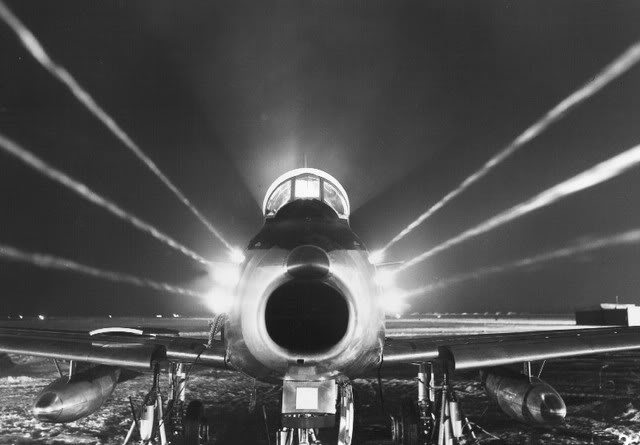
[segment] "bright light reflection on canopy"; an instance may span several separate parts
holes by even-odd
[[[311,168],[300,168],[288,172],[276,179],[267,191],[263,204],[263,216],[273,218],[279,209],[289,202],[298,199],[316,199],[324,202],[334,210],[340,218],[348,219],[350,212],[350,204],[345,190],[335,178],[323,171]]]

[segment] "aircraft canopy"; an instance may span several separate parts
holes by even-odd
[[[323,171],[311,168],[298,168],[290,171],[277,178],[268,189],[263,204],[263,214],[266,218],[273,217],[282,206],[294,200],[301,199],[316,199],[322,201],[328,205],[337,213],[340,218],[348,219],[350,212],[350,204],[345,190],[335,178]]]

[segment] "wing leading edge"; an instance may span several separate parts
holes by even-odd
[[[226,368],[226,357],[225,348],[222,342],[215,342],[209,347],[205,346],[206,340],[179,337],[174,335],[132,335],[113,333],[94,335],[81,331],[51,330],[27,328],[14,328],[0,327],[0,352],[13,354],[34,356],[106,365],[138,370],[151,370],[156,363],[162,364],[170,362],[195,363],[216,368]]]
[[[417,338],[387,338],[385,343],[383,367],[391,368],[404,365],[440,360],[446,362],[452,370],[463,370],[485,368],[525,362],[640,349],[640,328],[632,327],[608,327],[602,328],[568,329],[561,330],[492,334],[479,334],[475,335]]]

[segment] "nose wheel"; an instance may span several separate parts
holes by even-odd
[[[354,404],[353,391],[350,383],[349,382],[340,385],[340,400],[338,445],[348,445],[352,444],[354,419]]]
[[[338,445],[352,445],[354,426],[354,400],[352,387],[349,382],[341,382],[338,386],[338,408],[336,413],[335,408],[333,404],[333,413],[335,413],[335,417],[331,417],[331,421],[320,427],[326,431],[335,433],[335,420],[338,420],[337,441],[331,440],[330,443],[335,443]],[[303,414],[297,418],[300,427],[284,427],[278,430],[276,437],[276,445],[322,445],[318,437],[318,428],[311,428],[307,427],[311,417],[307,417]],[[329,420],[324,415],[322,419]]]

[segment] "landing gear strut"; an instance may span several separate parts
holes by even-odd
[[[440,387],[435,385],[435,375],[433,365],[420,363],[418,367],[418,394],[417,401],[406,400],[403,404],[401,416],[392,416],[392,438],[397,445],[456,445],[465,437],[465,431],[472,440],[476,440],[475,434],[467,418],[463,415],[455,392],[449,383],[447,369],[442,370],[441,383]]]
[[[167,410],[170,414],[170,422],[172,434],[172,442],[176,442],[185,445],[196,445],[207,444],[209,441],[209,428],[207,420],[204,414],[204,405],[198,400],[191,401],[185,408],[186,400],[186,366],[182,363],[175,363],[170,366],[169,372],[171,400],[169,401]]]
[[[141,444],[157,443],[164,445],[176,443],[184,445],[201,445],[209,443],[209,430],[208,423],[204,415],[204,407],[202,403],[196,400],[189,403],[185,411],[186,375],[186,369],[183,363],[171,363],[169,370],[169,377],[170,385],[169,390],[170,398],[164,411],[163,402],[159,387],[159,379],[160,369],[157,364],[154,368],[154,372],[152,388],[146,396],[141,406],[136,408],[132,402],[133,421],[123,445],[130,443],[137,429]]]
[[[137,428],[142,444],[150,443],[156,437],[158,437],[161,445],[167,445],[166,431],[163,417],[163,403],[159,388],[159,381],[160,367],[155,363],[152,387],[149,392],[145,397],[141,407],[137,411],[132,403],[132,409],[133,421],[124,442],[125,445],[130,441]]]

